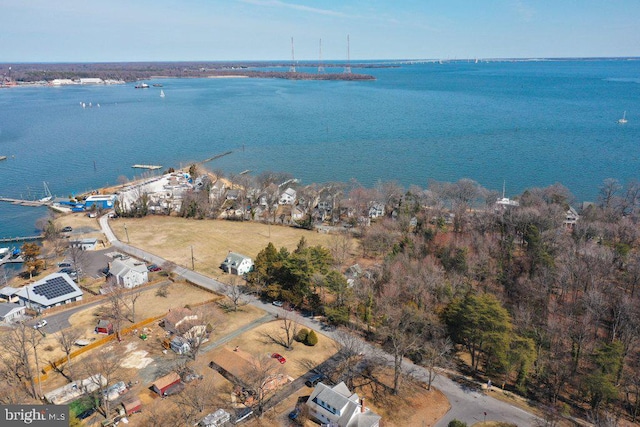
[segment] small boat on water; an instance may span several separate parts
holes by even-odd
[[[626,111],[624,111],[623,116],[622,118],[617,121],[617,123],[622,124],[626,124],[627,122],[626,115]]]
[[[145,88],[149,88],[149,85],[145,83],[141,83],[135,86],[136,89]]]
[[[162,89],[160,92],[160,97],[163,98],[165,97],[165,94]]]
[[[163,87],[163,85],[159,83],[155,83],[157,84],[153,84],[153,87]]]
[[[7,156],[3,156],[5,155],[1,156],[0,157],[0,161],[8,159],[7,158]]]

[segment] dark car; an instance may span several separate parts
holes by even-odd
[[[90,417],[92,415],[96,412],[96,408],[90,408],[77,415],[77,417],[79,420],[83,420]]]
[[[66,226],[61,229],[61,232],[72,232],[73,230],[71,226]]]
[[[299,410],[300,409],[296,408],[288,414],[288,418],[291,420],[295,420],[298,418],[299,414]]]
[[[305,381],[305,385],[308,387],[312,388],[316,386],[318,382],[320,382],[324,377],[324,375],[320,374],[315,374],[307,380]]]
[[[147,268],[149,272],[154,272],[161,271],[161,267],[160,267],[155,264],[152,264],[147,267]]]

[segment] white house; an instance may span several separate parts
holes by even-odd
[[[148,271],[146,265],[142,262],[129,258],[124,259],[117,259],[111,262],[109,266],[109,272],[115,277],[116,283],[130,289],[141,285],[148,282]]]
[[[11,322],[18,318],[21,318],[25,313],[26,307],[18,304],[12,303],[0,303],[0,321],[7,322]]]
[[[10,303],[17,302],[18,300],[17,294],[19,290],[18,288],[14,288],[9,286],[7,286],[1,289],[0,290],[0,297]]]
[[[53,273],[34,283],[21,288],[17,293],[18,298],[21,305],[29,306],[37,310],[41,310],[81,300],[83,296],[83,291],[79,289],[77,285],[67,273]]]
[[[295,203],[296,199],[296,194],[297,194],[295,190],[289,187],[283,192],[280,196],[279,204],[284,205],[291,205]]]
[[[170,343],[170,348],[176,353],[181,355],[188,353],[191,349],[190,345],[187,339],[180,336],[174,336]]]
[[[369,218],[374,219],[379,217],[383,217],[385,214],[385,207],[383,203],[375,202],[371,205],[371,206],[369,210]]]
[[[252,259],[244,255],[232,252],[229,252],[227,256],[220,266],[223,271],[238,275],[242,275],[251,271],[252,271],[254,265]]]
[[[81,249],[82,250],[95,250],[97,246],[98,240],[99,239],[93,238],[85,238],[83,239],[70,241],[69,244],[70,247],[76,247]]]
[[[323,425],[328,425],[342,427],[379,427],[381,416],[377,415],[364,405],[364,399],[362,399],[355,393],[351,393],[343,381],[332,388],[320,382],[316,386],[306,402],[309,412],[310,417],[318,421]]]

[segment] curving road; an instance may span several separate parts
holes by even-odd
[[[451,405],[449,412],[436,423],[434,427],[445,427],[452,419],[458,419],[470,425],[481,421],[488,420],[507,422],[523,427],[534,425],[539,420],[536,416],[519,408],[494,398],[489,394],[462,386],[443,375],[439,375],[432,384],[448,398]],[[103,232],[108,240],[113,246],[130,255],[161,266],[167,261],[161,257],[119,241],[109,226],[107,215],[101,217],[99,221]],[[177,266],[173,272],[185,279],[199,286],[223,294],[225,285],[218,281],[191,270]],[[288,313],[300,324],[335,339],[335,332],[316,320],[302,316],[296,313]],[[279,315],[283,313],[283,309],[261,301],[253,296],[245,297],[249,303],[273,315]],[[427,374],[425,369],[405,360],[402,366],[416,378],[426,382]],[[367,342],[363,342],[364,347],[371,353],[381,351]],[[392,355],[384,353],[384,357],[391,363],[393,359]]]

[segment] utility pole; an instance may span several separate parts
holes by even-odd
[[[125,222],[124,227],[124,228],[127,240],[127,243],[130,243],[128,233],[127,227]]]
[[[192,266],[192,270],[196,271],[195,270],[195,262],[193,252],[193,246],[191,246],[191,256]]]

